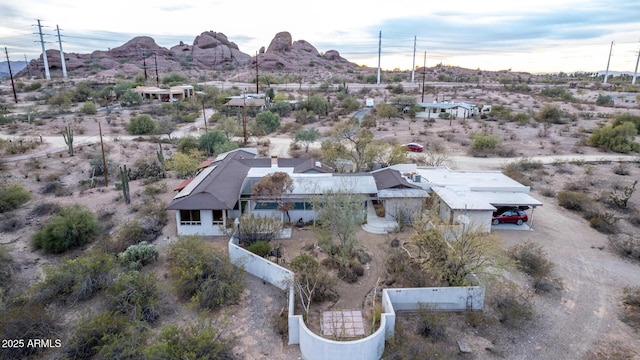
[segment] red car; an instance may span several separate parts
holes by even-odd
[[[523,223],[528,221],[528,216],[525,210],[514,208],[512,209],[507,209],[499,211],[493,213],[492,221],[493,225],[497,225],[500,223],[514,223],[518,225],[522,225]]]
[[[423,146],[419,144],[415,143],[409,143],[403,146],[409,151],[414,152],[423,152]]]

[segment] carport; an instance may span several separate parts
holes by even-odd
[[[533,229],[534,213],[535,208],[543,205],[541,202],[535,199],[526,193],[516,192],[503,193],[503,192],[492,193],[492,195],[490,198],[490,204],[497,208],[504,207],[510,207],[517,208],[526,206],[531,208],[531,214],[529,218],[529,224],[530,229]]]

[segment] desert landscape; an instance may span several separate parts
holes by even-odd
[[[640,127],[640,87],[630,85],[628,77],[612,78],[608,85],[592,74],[534,74],[475,70],[444,66],[416,70],[426,80],[411,82],[409,71],[383,71],[383,83],[375,84],[375,69],[356,66],[334,52],[318,53],[312,45],[281,33],[255,57],[241,55],[221,33],[204,33],[191,45],[161,50],[149,38],[137,38],[119,48],[90,58],[72,55],[70,78],[62,78],[53,62],[53,81],[18,73],[16,102],[9,81],[0,82],[0,157],[1,161],[0,232],[0,357],[8,359],[173,358],[302,359],[298,345],[286,345],[286,293],[252,276],[246,276],[233,300],[202,306],[202,288],[186,296],[180,253],[204,248],[224,257],[229,237],[207,237],[194,244],[178,237],[175,213],[165,209],[178,187],[205,160],[236,147],[255,147],[261,157],[312,157],[328,163],[337,160],[324,143],[334,141],[340,125],[350,123],[371,133],[372,155],[361,163],[370,168],[402,162],[464,170],[496,170],[531,188],[531,195],[541,201],[532,232],[494,227],[491,234],[499,251],[480,277],[486,289],[485,310],[473,313],[421,312],[403,314],[396,325],[396,338],[387,342],[382,359],[640,359],[640,198],[635,190],[640,171],[638,131],[630,123]],[[355,282],[343,281],[327,259],[332,256],[318,245],[322,239],[314,225],[292,226],[291,238],[270,240],[270,249],[279,248],[283,256],[272,259],[289,265],[303,253],[317,260],[335,284],[326,300],[314,302],[307,316],[308,327],[320,333],[320,314],[329,309],[362,309],[369,333],[375,330],[375,295],[382,287],[441,286],[444,282],[413,258],[420,221],[383,235],[357,231],[358,246],[370,258]],[[57,233],[48,227],[76,205],[81,207],[71,220],[90,214],[96,223],[89,240],[61,251],[46,238]],[[192,84],[197,94],[194,99],[166,102],[128,98],[136,85],[155,86],[166,88],[174,84]],[[491,106],[491,110],[466,117],[416,117],[416,103],[446,102]],[[225,107],[229,98],[255,92],[271,94],[271,107],[259,110]],[[140,46],[161,55],[159,77],[147,76],[138,59],[124,62]],[[153,245],[144,262],[128,264],[120,254],[141,243]],[[5,341],[29,338],[51,339],[54,345],[28,348]],[[278,124],[266,131],[259,114],[267,111],[278,116]],[[190,52],[203,55],[188,66],[174,54]],[[214,131],[221,136],[211,148],[200,140]],[[423,153],[406,152],[406,143],[422,144]],[[300,134],[311,129],[318,130],[305,146]],[[68,274],[95,273],[99,276],[71,280]],[[245,145],[242,123],[246,114],[249,131]],[[535,262],[544,277],[524,265]],[[140,130],[148,117],[153,129]],[[178,344],[191,351],[178,356]],[[278,102],[290,104],[285,110],[276,108]],[[214,51],[231,56],[211,56]],[[220,59],[206,64],[202,59]],[[322,107],[312,108],[317,99]]]

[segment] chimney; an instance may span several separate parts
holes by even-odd
[[[271,167],[273,168],[277,168],[278,166],[278,156],[276,155],[272,155],[271,158]]]

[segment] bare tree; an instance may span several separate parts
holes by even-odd
[[[252,190],[252,196],[257,200],[262,200],[275,201],[278,205],[278,209],[284,212],[287,217],[287,222],[291,221],[289,213],[292,204],[284,199],[284,195],[293,192],[293,181],[287,173],[283,172],[275,172],[264,177],[258,182],[253,185]]]
[[[312,207],[317,213],[317,219],[321,227],[328,231],[331,237],[338,238],[340,255],[346,260],[350,255],[352,251],[359,243],[356,234],[360,228],[365,219],[364,208],[364,199],[361,195],[342,191],[328,191],[312,200]]]

